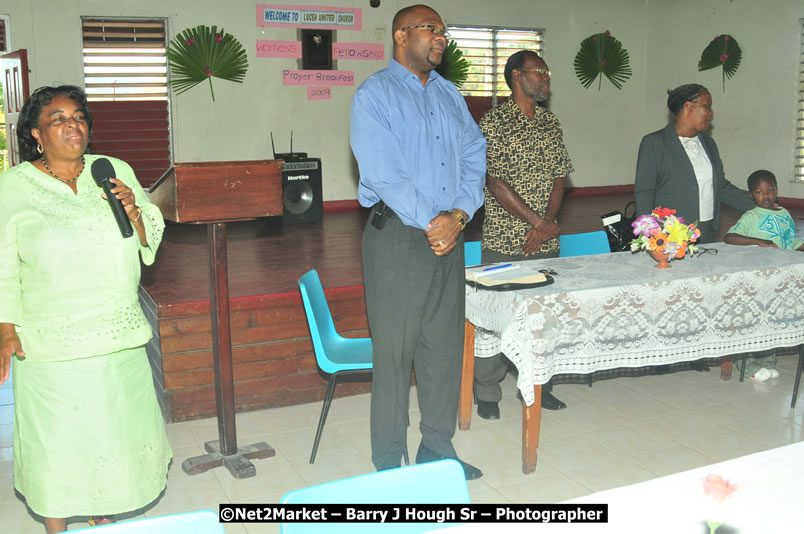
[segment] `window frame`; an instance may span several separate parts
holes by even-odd
[[[10,18],[8,15],[0,14],[0,21],[2,21],[3,33],[3,42],[5,46],[5,49],[0,48],[0,54],[4,54],[12,51],[11,41]]]
[[[81,18],[82,48],[82,69],[87,96],[90,101],[137,100],[169,100],[169,70],[166,49],[169,42],[168,33],[168,20],[163,17],[104,17],[86,16]],[[116,93],[115,82],[101,82],[93,83],[93,79],[113,78],[119,76],[125,88],[141,91],[147,88],[158,89],[153,92],[143,91],[140,96],[133,92]],[[143,57],[145,62],[137,62],[119,61],[126,56],[125,52],[114,54],[115,50],[122,51],[129,51],[129,58]],[[155,46],[151,32],[160,33],[153,24],[161,25],[161,46]],[[125,30],[127,24],[132,28],[134,36],[129,40],[118,40],[124,36],[119,30]],[[159,82],[143,81],[139,84],[125,82],[138,78],[164,80]],[[104,56],[111,56],[110,61],[106,63],[91,61]],[[92,25],[105,24],[109,29],[93,30]],[[143,41],[137,41],[138,24],[143,32]],[[97,93],[96,89],[112,86],[107,92]],[[98,69],[111,69],[118,67],[119,71],[99,72]],[[141,76],[136,76],[136,69],[142,69]],[[102,33],[87,39],[90,33]],[[91,46],[95,42],[106,44],[95,46]]]
[[[504,26],[457,24],[448,24],[447,29],[452,35],[449,39],[456,41],[457,47],[464,52],[464,57],[473,65],[472,57],[478,57],[468,55],[466,51],[476,47],[461,46],[461,39],[471,39],[471,37],[455,37],[455,35],[466,32],[491,33],[491,80],[484,82],[472,82],[467,79],[467,83],[479,83],[490,84],[489,88],[475,90],[461,87],[460,92],[466,97],[491,97],[492,104],[496,106],[498,98],[507,97],[511,95],[504,78],[504,67],[508,57],[516,51],[524,49],[533,50],[544,58],[545,48],[544,44],[546,31],[544,28],[531,28]],[[512,41],[511,35],[524,33],[533,34],[534,39],[521,39],[523,46],[519,47],[510,46],[498,47],[501,42]],[[536,46],[525,46],[529,43],[536,42]],[[509,51],[501,54],[500,50]]]
[[[799,20],[800,40],[799,61],[797,65],[798,69],[798,85],[796,109],[796,124],[794,132],[793,161],[793,181],[797,183],[804,183],[804,18]]]

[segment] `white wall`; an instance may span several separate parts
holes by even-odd
[[[760,3],[747,0],[517,0],[432,0],[431,4],[448,23],[544,28],[546,32],[545,58],[554,74],[551,107],[564,125],[566,141],[576,169],[570,180],[574,186],[600,186],[632,183],[640,136],[664,126],[667,120],[665,91],[683,83],[698,82],[710,87],[715,103],[715,134],[730,179],[742,187],[746,174],[760,167],[771,168],[780,179],[781,196],[804,198],[804,186],[788,182],[792,167],[797,85],[799,18],[804,17],[804,4],[799,0],[766,0]],[[294,148],[323,159],[325,200],[355,199],[357,172],[348,143],[348,114],[354,87],[334,87],[332,101],[307,101],[304,87],[282,86],[280,74],[282,68],[296,68],[296,60],[256,58],[256,39],[296,40],[296,30],[256,27],[256,1],[140,0],[136,3],[119,0],[5,0],[0,11],[11,16],[12,49],[28,48],[32,87],[57,83],[82,84],[80,16],[167,17],[170,37],[190,26],[215,24],[238,37],[249,54],[249,71],[243,85],[213,79],[217,101],[213,104],[204,85],[171,99],[175,161],[253,160],[270,158],[269,132],[273,130],[279,151],[286,151],[289,131],[294,130]],[[608,28],[628,49],[634,74],[620,92],[606,80],[599,92],[596,84],[586,90],[577,82],[572,63],[582,39]],[[331,0],[324,2],[285,0],[276,4],[328,5],[363,8],[363,32],[337,31],[338,42],[383,42],[390,58],[390,25],[394,12],[411,2],[383,0],[380,8],[371,9],[367,0]],[[697,60],[709,40],[720,32],[735,35],[743,50],[743,65],[722,93],[719,71],[697,72]],[[338,68],[355,71],[357,85],[387,62],[369,61],[340,61]]]
[[[713,134],[718,144],[728,177],[735,185],[746,189],[746,177],[755,170],[765,168],[775,173],[779,182],[780,196],[804,198],[804,184],[792,182],[794,159],[794,136],[797,112],[801,26],[799,20],[804,18],[804,3],[800,0],[707,0],[703,2],[691,0],[649,0],[646,25],[648,62],[645,73],[647,90],[645,94],[648,128],[657,129],[666,122],[666,90],[685,83],[701,83],[712,92],[714,112]],[[726,80],[724,93],[721,68],[698,72],[697,63],[702,51],[715,36],[724,33],[734,36],[741,48],[743,55],[740,67],[734,77]]]

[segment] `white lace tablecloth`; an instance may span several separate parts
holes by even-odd
[[[794,345],[804,344],[804,256],[803,252],[716,243],[705,246],[719,252],[671,262],[671,269],[656,269],[654,260],[646,253],[625,252],[587,256],[524,261],[514,275],[519,276],[542,269],[556,270],[555,284],[534,289],[497,292],[466,287],[466,318],[476,326],[475,357],[489,357],[502,351],[519,369],[517,384],[527,405],[534,403],[534,385],[545,384],[554,374],[585,373],[608,369],[673,363]]]

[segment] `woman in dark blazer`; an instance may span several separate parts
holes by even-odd
[[[712,97],[706,88],[697,84],[686,84],[668,92],[667,106],[675,117],[666,127],[643,137],[640,145],[635,180],[635,191],[637,214],[649,213],[658,206],[674,209],[688,224],[697,221],[702,232],[700,243],[712,242],[716,237],[720,226],[720,203],[724,202],[742,213],[754,207],[746,191],[739,189],[727,180],[715,141],[705,131],[709,129],[712,118]]]

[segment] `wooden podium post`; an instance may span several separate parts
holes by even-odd
[[[160,208],[165,219],[181,223],[207,223],[210,278],[210,305],[215,373],[215,384],[219,439],[205,443],[204,447],[208,454],[187,459],[181,465],[186,474],[194,475],[224,464],[236,480],[256,476],[256,468],[250,460],[272,457],[276,451],[264,442],[238,447],[236,436],[235,407],[229,303],[226,223],[236,221],[251,220],[257,217],[281,215],[283,209],[281,176],[282,160],[244,162],[214,162],[177,164],[151,187],[150,198]]]

